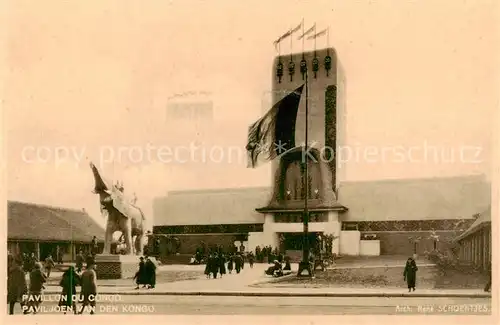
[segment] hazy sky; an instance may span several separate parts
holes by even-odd
[[[356,148],[391,146],[405,148],[432,146],[444,153],[443,157],[422,162],[392,161],[390,156],[376,161],[356,160],[345,167],[345,180],[447,176],[490,172],[492,116],[496,100],[496,1],[435,1],[431,0],[329,1],[178,1],[18,1],[10,3],[7,25],[7,71],[4,103],[6,108],[8,198],[85,209],[98,215],[97,197],[91,194],[93,181],[87,160],[100,161],[100,152],[117,151],[119,146],[174,145],[182,134],[186,143],[196,140],[225,147],[245,147],[246,127],[261,113],[262,94],[271,88],[272,61],[276,53],[271,41],[304,18],[307,26],[316,21],[318,28],[330,26],[330,45],[336,48],[346,76],[347,145]],[[245,161],[216,164],[177,164],[145,161],[133,163],[128,158],[102,164],[106,176],[123,180],[127,191],[136,192],[141,206],[150,216],[152,199],[174,189],[250,186],[270,185],[269,165],[256,170],[245,169]],[[215,129],[200,136],[194,128],[180,125],[176,128],[165,124],[167,98],[177,92],[191,90],[211,91],[216,108]],[[56,166],[53,155],[44,163],[31,151],[27,162],[22,159],[23,148],[43,148],[42,159],[60,147],[77,152]],[[461,160],[459,150],[465,146],[482,147],[481,151],[470,149]],[[318,47],[326,46],[325,40],[318,40]],[[299,41],[293,51],[301,51]]]

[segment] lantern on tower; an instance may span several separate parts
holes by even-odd
[[[329,72],[331,69],[332,59],[330,55],[327,55],[324,60],[324,64],[327,76],[329,76]]]
[[[305,77],[305,73],[307,72],[307,61],[303,58],[300,63],[300,71],[302,75],[302,79],[303,81]]]
[[[278,62],[277,69],[276,73],[278,78],[278,82],[281,83],[281,80],[283,76],[283,65],[281,61],[281,60]]]
[[[288,69],[290,77],[290,81],[293,81],[293,75],[295,71],[295,63],[291,60],[288,65]]]
[[[314,78],[317,78],[317,73],[319,69],[319,61],[317,57],[315,57],[312,62],[312,65],[314,74]]]

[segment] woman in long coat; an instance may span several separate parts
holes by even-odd
[[[64,314],[66,314],[66,310],[72,307],[75,315],[77,312],[76,301],[73,299],[76,295],[76,288],[80,283],[80,277],[76,272],[74,267],[71,266],[63,273],[62,278],[59,284],[62,287],[61,298],[58,305],[62,308],[64,305]]]
[[[20,264],[23,263],[14,259],[11,262],[11,266],[8,271],[7,292],[8,290],[7,298],[9,305],[9,314],[13,315],[15,305],[18,301],[23,307],[24,303],[22,299],[24,294],[25,296],[28,292],[28,288],[24,272]]]
[[[226,269],[225,265],[226,259],[223,253],[219,253],[218,263],[219,265],[219,272],[221,275],[222,278],[222,275],[226,274]]]
[[[87,266],[86,270],[82,273],[81,280],[81,285],[80,300],[82,301],[82,305],[79,314],[82,314],[87,306],[91,305],[90,314],[94,314],[94,310],[96,306],[97,288],[97,276],[95,270],[95,265],[91,265],[93,264]]]
[[[144,259],[143,257],[140,257],[139,268],[134,277],[134,278],[136,281],[136,285],[137,285],[135,289],[139,289],[139,286],[142,284],[144,288],[148,282],[147,277],[145,264]]]
[[[235,269],[237,273],[238,274],[239,274],[242,267],[243,261],[241,255],[238,253],[234,255]]]
[[[416,277],[416,273],[418,270],[416,263],[414,259],[410,257],[407,261],[406,264],[404,271],[404,278],[407,283],[409,291],[410,293],[412,288],[414,292],[415,291]]]
[[[228,256],[228,262],[227,269],[229,274],[231,274],[231,273],[233,269],[233,256],[232,254]]]
[[[148,287],[149,289],[154,288],[155,288],[156,282],[156,266],[152,260],[148,257],[146,257],[145,266],[145,272],[147,280]]]
[[[213,259],[213,258],[212,254],[209,254],[206,260],[206,265],[204,273],[207,277],[209,280],[212,269]]]
[[[219,271],[219,257],[216,252],[212,256],[210,264],[210,272],[213,276],[214,279],[216,279]]]

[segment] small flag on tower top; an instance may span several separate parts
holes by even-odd
[[[302,27],[302,22],[296,26],[296,27],[289,30],[278,38],[278,39],[273,42],[273,44],[275,45],[276,49],[280,42],[289,37],[293,34],[300,30]]]
[[[309,40],[311,39],[315,39],[322,36],[327,34],[328,28],[325,29],[313,35],[308,37],[307,39]]]
[[[316,30],[316,24],[313,25],[313,26],[306,31],[300,36],[299,35],[298,40],[304,39],[303,38]]]

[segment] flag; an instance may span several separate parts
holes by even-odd
[[[294,28],[292,29],[291,29],[285,33],[276,40],[274,42],[275,47],[283,40],[289,37],[293,34],[300,30],[302,27],[302,22]]]
[[[265,160],[271,160],[291,149],[295,147],[295,127],[298,109],[304,85],[302,85],[286,96],[278,102],[261,118],[254,123],[249,128],[247,145],[246,147],[248,155],[248,167],[253,168],[257,167],[259,156],[263,155]]]
[[[311,39],[315,39],[319,37],[327,34],[328,28],[325,29],[313,35],[308,37],[307,39],[309,40]]]
[[[303,38],[316,30],[316,24],[313,25],[313,26],[306,31],[300,36],[299,35],[298,40],[304,39]]]

